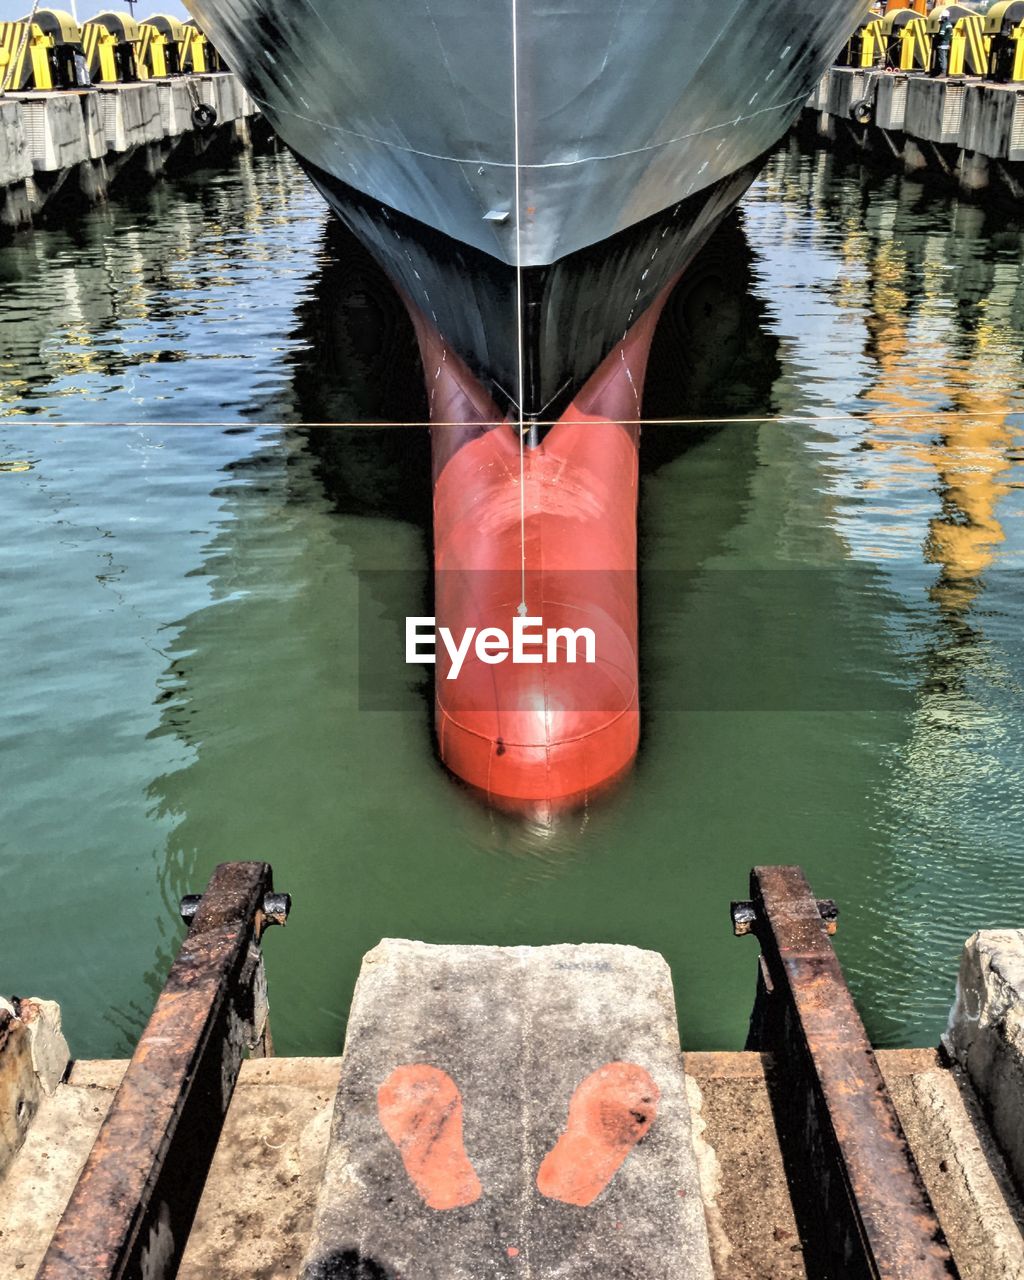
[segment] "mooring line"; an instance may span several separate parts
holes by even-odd
[[[518,0],[511,0],[512,36],[514,170],[516,296],[517,362],[519,454],[520,540],[521,544],[521,599],[518,609],[520,616],[526,616],[526,556],[525,451],[523,299],[521,233],[521,188],[518,37]]]
[[[23,70],[22,63],[31,35],[31,28],[35,20],[41,0],[33,0],[32,8],[29,16],[25,21],[17,54],[8,65],[0,81],[0,94],[6,93],[11,86],[8,79]],[[12,86],[17,89],[21,86]]]

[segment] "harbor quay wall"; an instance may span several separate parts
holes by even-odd
[[[219,152],[250,145],[262,116],[239,80],[229,71],[131,83],[102,85],[80,90],[28,91],[0,95],[0,231],[31,225],[45,207],[61,202],[95,203],[106,198],[119,179],[147,181],[165,170],[215,162]]]
[[[990,191],[1019,199],[1024,197],[1024,83],[995,84],[962,77],[929,77],[920,72],[884,71],[873,68],[832,67],[823,77],[805,107],[801,126],[825,144],[845,145],[901,167],[908,173],[931,173],[966,193]]]

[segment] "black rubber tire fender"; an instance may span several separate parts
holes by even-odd
[[[867,125],[872,122],[874,113],[874,104],[869,98],[862,98],[852,103],[849,109],[850,118],[859,125]]]
[[[191,116],[194,127],[199,130],[204,131],[215,126],[217,122],[217,112],[213,106],[203,103],[199,103],[193,109]]]

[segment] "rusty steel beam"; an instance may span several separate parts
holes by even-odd
[[[747,1047],[767,1054],[770,1093],[810,1274],[844,1280],[868,1277],[886,1280],[947,1280],[958,1273],[828,935],[834,930],[835,904],[816,900],[799,867],[756,867],[751,874],[751,902],[753,920],[741,920],[757,936],[761,949],[758,990]]]
[[[191,924],[39,1270],[36,1280],[162,1280],[176,1275],[245,1051],[262,1039],[266,1017],[265,981],[259,941],[267,924],[281,923],[289,905],[283,895],[273,895],[271,867],[259,861],[218,865],[192,917]]]

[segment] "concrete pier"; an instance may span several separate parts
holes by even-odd
[[[1024,85],[987,83],[969,78],[943,77],[932,78],[919,73],[836,67],[828,70],[805,107],[804,120],[822,142],[848,145],[887,164],[898,163],[908,172],[929,173],[969,194],[992,188],[1018,200],[1024,192]]]
[[[180,1269],[181,1280],[272,1280],[301,1274],[303,1259],[310,1250],[342,1072],[341,1058],[270,1059],[244,1063]],[[688,1109],[700,1175],[700,1193],[717,1280],[802,1280],[807,1274],[800,1234],[791,1206],[787,1170],[773,1117],[769,1076],[761,1053],[687,1053],[684,1059]],[[1018,1280],[1024,1272],[1021,1201],[1001,1154],[984,1121],[982,1103],[967,1079],[932,1050],[887,1050],[877,1056],[964,1280]],[[75,1062],[67,1079],[52,1096],[44,1095],[15,1164],[0,1182],[0,1280],[21,1280],[34,1274],[127,1065],[125,1061]],[[556,1274],[537,1266],[536,1256],[530,1274],[537,1278]]]
[[[101,85],[87,89],[10,93],[0,96],[0,229],[27,226],[48,206],[69,198],[91,203],[104,199],[120,177],[131,173],[143,181],[172,166],[196,163],[215,146],[246,146],[250,141],[250,125],[258,115],[256,106],[233,73],[220,72],[132,83]],[[216,111],[216,123],[208,129],[196,128],[191,114],[198,103]]]

